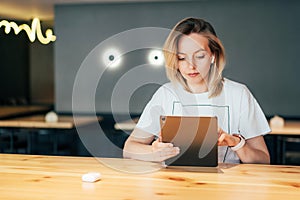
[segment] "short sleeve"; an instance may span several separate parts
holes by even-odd
[[[138,128],[149,133],[155,135],[159,136],[158,135],[160,131],[160,116],[164,114],[163,108],[163,104],[164,94],[161,87],[154,94],[151,99],[147,104],[142,113],[136,126]]]
[[[243,91],[242,94],[241,107],[241,111],[239,123],[239,132],[247,139],[255,137],[260,135],[264,135],[270,132],[271,130],[264,114],[261,108],[254,97],[253,96],[246,86],[245,86]]]

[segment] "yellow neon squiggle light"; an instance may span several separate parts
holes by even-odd
[[[27,34],[30,41],[33,42],[35,41],[37,35],[38,40],[43,44],[47,44],[50,42],[54,42],[56,39],[56,37],[53,33],[51,29],[47,29],[45,33],[46,37],[44,37],[41,30],[41,26],[40,21],[38,18],[34,18],[31,25],[31,29],[27,24],[23,24],[19,26],[14,22],[9,22],[6,20],[2,20],[0,23],[0,28],[3,26],[5,26],[5,30],[4,28],[6,34],[10,33],[12,27],[12,30],[13,28],[15,35],[19,34],[20,31],[24,30]]]

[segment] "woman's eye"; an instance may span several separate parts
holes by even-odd
[[[206,56],[204,55],[196,55],[196,58],[198,59],[202,59]]]
[[[178,57],[179,62],[180,60],[184,60],[186,58],[182,57]]]

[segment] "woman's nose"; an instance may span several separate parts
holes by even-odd
[[[189,59],[187,62],[187,66],[191,69],[195,69],[196,67],[195,62],[194,64],[193,59]]]

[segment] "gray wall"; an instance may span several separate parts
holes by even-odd
[[[277,1],[262,1],[258,0],[248,1],[231,0],[227,1],[212,0],[212,1],[161,3],[133,3],[123,4],[117,3],[107,4],[71,5],[56,5],[55,10],[55,31],[57,38],[55,45],[55,95],[56,111],[61,112],[72,112],[72,92],[74,80],[79,67],[90,51],[107,38],[126,30],[142,27],[155,27],[172,28],[176,22],[185,17],[192,16],[204,18],[213,24],[225,47],[228,61],[224,75],[229,78],[246,84],[250,89],[268,116],[278,114],[291,117],[300,115],[300,90],[298,86],[298,75],[300,71],[300,62],[297,58],[300,51],[299,39],[300,31],[300,2],[295,0]],[[144,50],[132,52],[128,55],[131,59],[126,62],[122,68],[117,70],[113,73],[109,71],[99,82],[96,94],[96,110],[100,113],[111,111],[110,104],[112,89],[121,76],[136,65],[145,63],[142,57],[146,55]],[[142,87],[136,92],[130,101],[130,105],[123,105],[130,108],[130,112],[139,113],[158,86],[152,83],[146,87]],[[162,82],[166,81],[163,68],[153,72],[147,72],[149,76],[159,76]],[[83,101],[81,108],[75,111],[86,113],[92,112],[91,107],[87,106],[90,102]],[[123,106],[117,112],[124,112]]]

